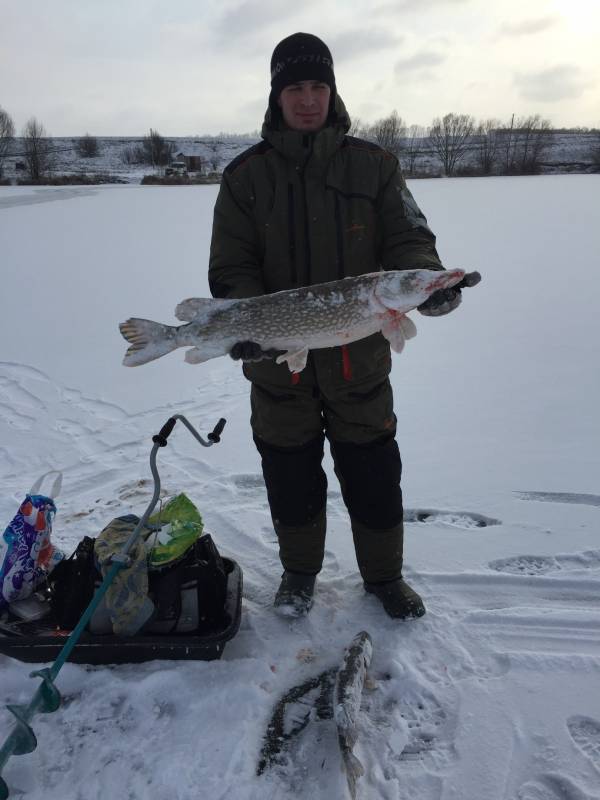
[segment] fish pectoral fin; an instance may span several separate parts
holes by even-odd
[[[404,314],[399,312],[389,311],[385,316],[381,328],[381,332],[385,338],[389,341],[391,347],[396,353],[401,353],[405,345],[405,341],[416,336],[417,330],[415,324],[409,317]]]
[[[305,368],[309,351],[307,347],[295,352],[287,351],[276,358],[276,363],[280,364],[287,361],[290,372],[297,373],[301,372]]]
[[[192,347],[186,351],[184,358],[185,362],[192,364],[196,364],[206,362],[204,361],[210,360],[213,356],[200,348],[196,347]]]
[[[221,301],[213,298],[189,298],[178,304],[175,311],[176,318],[181,321],[191,321],[201,314],[216,308]]]

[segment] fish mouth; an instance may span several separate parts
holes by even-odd
[[[432,292],[441,289],[450,288],[460,282],[463,278],[465,274],[464,270],[457,269],[455,270],[442,271],[428,286],[428,291],[430,288]]]
[[[386,314],[391,310],[399,311],[406,313],[416,307],[437,290],[449,288],[459,283],[465,275],[464,270],[457,269],[453,270],[415,270],[400,271],[400,283],[393,286],[381,284],[375,286],[372,295],[372,301],[377,313]],[[403,297],[408,304],[398,301]]]

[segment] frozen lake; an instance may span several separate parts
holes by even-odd
[[[51,800],[67,797],[191,798],[199,795],[235,798],[338,798],[346,792],[334,738],[324,723],[309,724],[296,757],[287,768],[258,779],[254,770],[271,707],[286,689],[336,663],[355,633],[366,628],[374,640],[373,689],[365,693],[356,753],[366,767],[358,797],[431,800],[588,800],[600,797],[600,423],[600,270],[600,175],[412,181],[410,187],[436,233],[443,264],[482,272],[482,284],[464,292],[462,307],[447,317],[431,320],[413,314],[419,333],[394,360],[393,374],[406,509],[406,574],[424,597],[429,613],[420,621],[395,624],[364,594],[355,563],[349,526],[329,460],[330,483],[328,549],[314,609],[304,621],[285,623],[270,608],[281,569],[249,425],[249,388],[238,366],[225,357],[196,367],[184,363],[181,350],[143,367],[128,370],[120,364],[126,347],[117,324],[132,315],[174,324],[175,304],[189,296],[208,296],[207,266],[213,205],[218,187],[0,188],[0,245],[2,296],[0,303],[0,511],[7,524],[36,476],[52,466],[65,470],[54,539],[69,552],[84,534],[95,536],[116,513],[142,512],[150,497],[147,460],[151,436],[173,412],[184,413],[205,432],[223,415],[229,420],[221,445],[204,452],[179,428],[159,458],[166,489],[185,492],[197,503],[221,550],[239,561],[246,577],[242,627],[220,662],[92,669],[67,665],[57,681],[69,701],[59,713],[35,719],[40,745],[33,755],[12,759],[4,774],[15,796]],[[26,701],[36,687],[24,665],[0,656],[1,701]],[[0,737],[9,729],[8,713],[0,712]]]

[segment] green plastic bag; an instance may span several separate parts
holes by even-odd
[[[148,519],[149,524],[161,526],[159,540],[151,549],[149,555],[149,566],[156,568],[173,562],[182,557],[185,553],[203,533],[203,521],[199,511],[183,492],[169,500],[163,508]],[[153,536],[151,533],[147,540],[148,544],[152,543]]]

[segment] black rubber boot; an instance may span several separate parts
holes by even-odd
[[[395,619],[417,618],[425,615],[425,608],[421,598],[401,577],[391,581],[380,583],[372,583],[364,582],[364,587],[367,592],[375,595],[381,602],[388,615]]]
[[[316,575],[296,573],[285,570],[281,582],[275,597],[274,604],[277,613],[282,616],[297,618],[307,615],[312,607]]]

